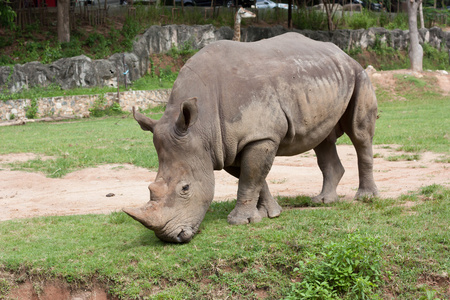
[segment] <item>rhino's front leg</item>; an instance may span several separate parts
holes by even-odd
[[[276,200],[271,194],[266,180],[264,180],[263,186],[260,192],[257,204],[257,208],[259,213],[262,218],[266,217],[273,218],[277,217],[281,214],[282,210],[281,206],[280,206]],[[240,167],[228,167],[224,169],[229,173],[237,178],[241,177],[240,176]]]
[[[259,141],[246,146],[241,153],[239,179],[237,201],[235,207],[228,217],[228,223],[235,225],[261,221],[262,217],[267,216],[268,214],[264,205],[268,207],[275,207],[279,204],[273,205],[269,205],[270,201],[275,201],[269,193],[265,179],[272,165],[277,149],[276,144],[271,141]],[[280,207],[278,213],[275,208],[272,214],[275,218],[281,211]],[[262,198],[261,205],[258,206],[261,194]],[[264,212],[261,214],[259,208]],[[267,197],[270,195],[271,200]]]

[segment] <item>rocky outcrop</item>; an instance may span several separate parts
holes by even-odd
[[[47,65],[36,62],[29,63],[12,67],[0,67],[0,90],[12,92],[17,92],[24,88],[34,86],[47,86],[54,83],[65,89],[77,87],[110,86],[117,86],[118,77],[122,83],[125,79],[129,82],[136,80],[148,72],[150,54],[168,52],[173,46],[180,47],[187,43],[194,49],[199,49],[218,40],[233,38],[233,30],[228,27],[216,28],[211,25],[192,26],[178,25],[169,25],[167,26],[152,26],[134,42],[132,53],[113,54],[109,59],[92,60],[84,55],[70,58],[64,58]],[[294,30],[316,40],[334,43],[343,49],[360,48],[364,49],[374,45],[377,39],[391,47],[402,50],[407,49],[409,40],[409,32],[401,30],[387,30],[383,28],[371,28],[367,30],[336,30],[332,32],[324,31]],[[425,42],[438,49],[450,50],[450,32],[445,32],[434,26],[433,28],[419,30],[421,43]],[[279,26],[269,28],[251,27],[242,29],[242,41],[249,42],[269,38],[287,32],[286,28]]]

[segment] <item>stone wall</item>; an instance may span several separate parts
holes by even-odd
[[[128,82],[136,80],[148,72],[149,66],[149,54],[166,52],[174,46],[180,46],[187,42],[195,49],[199,49],[218,40],[227,39],[232,39],[233,31],[230,27],[215,28],[211,25],[192,26],[178,25],[169,25],[167,26],[152,26],[134,42],[132,53],[117,53],[106,59],[93,60],[83,55],[70,58],[64,58],[47,65],[35,62],[10,67],[4,66],[0,68],[0,91],[16,92],[31,86],[47,86],[53,83],[60,85],[64,89],[79,87],[108,86],[117,86],[117,79],[124,82],[124,73],[129,70],[126,76]],[[357,48],[364,49],[374,44],[377,38],[396,49],[407,49],[409,38],[409,32],[400,30],[387,30],[383,28],[371,28],[367,30],[346,30],[324,31],[294,30],[316,40],[335,43],[342,49]],[[419,29],[421,43],[426,42],[437,48],[446,50],[450,49],[450,32],[444,32],[439,28],[435,27],[430,29]],[[251,27],[242,29],[242,41],[249,42],[269,38],[287,32],[286,28],[279,26],[269,28]]]
[[[40,98],[37,103],[38,113],[38,117],[55,116],[63,116],[87,117],[89,114],[89,110],[100,97],[104,97],[108,106],[117,101],[118,96],[117,93],[107,93],[100,95],[92,95],[72,96],[58,97]],[[168,100],[170,93],[170,89],[160,89],[162,90],[140,91],[133,91],[121,92],[119,95],[119,103],[123,111],[131,111],[132,107],[135,106],[143,109],[161,104],[165,104]],[[27,99],[11,100],[4,102],[0,100],[0,120],[10,120],[13,114],[15,119],[25,119],[26,111],[26,107],[31,105],[31,100]]]

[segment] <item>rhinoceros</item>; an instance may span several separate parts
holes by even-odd
[[[356,198],[377,195],[377,189],[373,176],[373,164],[372,143],[377,115],[377,103],[375,94],[368,75],[360,65],[333,44],[315,41],[296,33],[288,33],[269,39],[247,43],[228,41],[219,41],[206,46],[186,62],[175,81],[166,109],[160,120],[153,120],[133,109],[133,116],[142,129],[153,133],[153,141],[158,155],[159,167],[155,181],[149,185],[150,201],[140,208],[123,208],[126,213],[153,231],[160,240],[172,242],[189,242],[197,231],[214,197],[214,171],[223,169],[239,179],[236,205],[227,218],[230,224],[243,224],[260,221],[265,217],[273,218],[279,216],[282,209],[270,193],[266,178],[276,156],[290,156],[314,149],[323,178],[323,187],[319,195],[311,199],[315,202],[329,203],[338,200],[336,189],[344,170],[337,153],[335,142],[344,132],[349,136],[357,152],[359,183]]]

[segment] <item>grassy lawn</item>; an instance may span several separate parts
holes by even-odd
[[[241,226],[229,226],[225,218],[233,208],[234,202],[215,203],[211,206],[195,238],[188,244],[166,244],[157,239],[153,233],[123,214],[46,217],[0,222],[0,299],[7,298],[8,290],[29,277],[38,290],[43,279],[59,279],[78,287],[89,288],[94,280],[104,284],[111,295],[126,299],[223,299],[227,298],[250,299],[449,299],[450,241],[450,189],[433,185],[395,199],[379,199],[350,203],[346,202],[306,209],[297,208],[314,206],[308,197],[284,198],[278,200],[285,210],[278,219],[265,219],[261,223]],[[12,167],[33,171],[41,171],[55,178],[74,170],[105,163],[129,163],[149,168],[157,168],[157,160],[149,132],[143,132],[129,115],[65,123],[37,123],[14,127],[0,127],[0,154],[23,152],[31,152],[55,158],[48,160],[40,159],[16,164]],[[398,84],[394,91],[377,90],[380,117],[377,124],[375,144],[395,144],[414,155],[426,150],[442,153],[448,159],[450,152],[448,133],[450,128],[448,116],[450,101],[436,92],[432,80],[397,77]],[[15,277],[2,277],[2,273],[14,273]],[[344,136],[341,143],[349,142]]]

